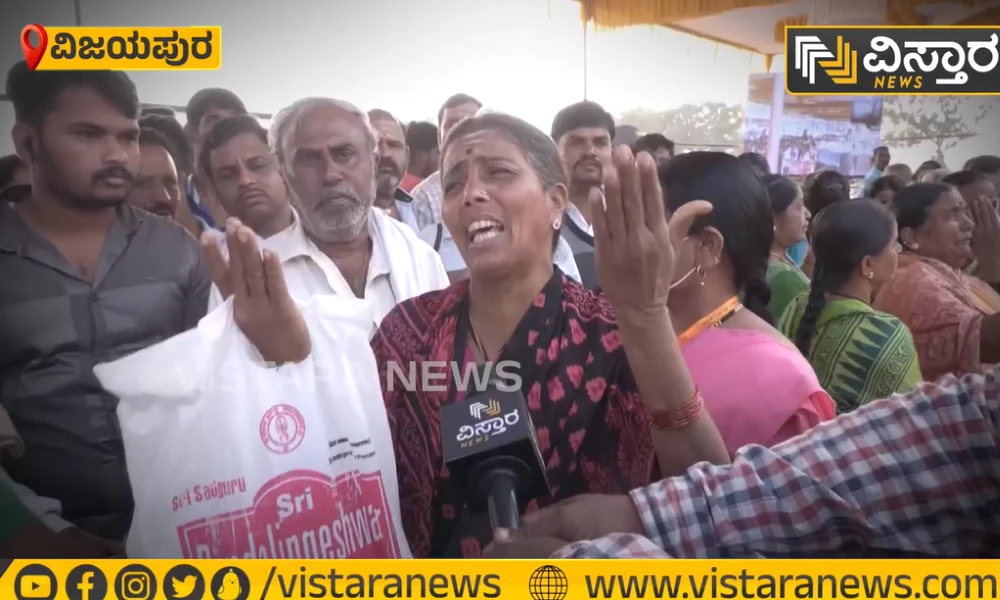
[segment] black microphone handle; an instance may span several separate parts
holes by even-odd
[[[517,495],[517,477],[514,472],[507,469],[499,468],[488,472],[485,476],[489,479],[488,486],[488,510],[493,530],[500,528],[515,529],[521,529],[521,520]]]

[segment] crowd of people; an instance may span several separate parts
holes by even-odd
[[[446,99],[433,123],[404,123],[383,109],[362,110],[345,100],[306,97],[281,110],[266,131],[233,91],[207,88],[190,98],[183,127],[169,108],[141,107],[135,86],[124,72],[30,71],[22,61],[7,74],[6,91],[15,108],[14,155],[0,159],[0,379],[0,557],[105,557],[122,555],[134,508],[114,396],[103,389],[92,368],[184,333],[211,311],[228,310],[267,365],[302,362],[311,352],[310,333],[297,305],[315,295],[363,300],[371,306],[370,347],[343,350],[373,353],[384,393],[365,400],[385,407],[398,479],[400,524],[412,557],[993,556],[1000,547],[1000,381],[1000,216],[996,202],[1000,157],[982,155],[952,174],[938,164],[892,165],[888,147],[875,150],[863,198],[851,198],[849,180],[835,170],[814,173],[802,184],[771,172],[762,155],[706,152],[675,153],[674,142],[657,133],[621,144],[613,117],[596,102],[582,101],[557,112],[547,133],[512,115],[483,111],[481,101],[462,93]],[[529,502],[521,530],[493,529],[487,517],[471,513],[443,463],[439,407],[464,400],[449,374],[447,392],[386,386],[387,365],[447,359],[470,365],[515,360],[547,477],[548,493]]]

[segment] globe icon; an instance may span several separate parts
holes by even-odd
[[[568,590],[568,581],[564,572],[558,567],[551,565],[543,565],[534,571],[530,577],[528,586],[530,595],[533,600],[565,600]]]

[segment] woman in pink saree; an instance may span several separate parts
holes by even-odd
[[[769,290],[765,281],[775,224],[766,187],[743,162],[727,154],[715,152],[694,152],[680,155],[660,167],[659,175],[668,209],[672,211],[693,200],[706,200],[714,206],[710,214],[696,220],[681,246],[668,306],[677,329],[684,360],[730,453],[747,444],[774,445],[806,431],[835,414],[834,401],[821,387],[811,366],[792,343],[773,327],[768,305]]]
[[[879,293],[872,307],[895,316],[911,329],[923,376],[931,382],[947,374],[981,373],[986,366],[1000,362],[1000,295],[983,279],[1000,281],[1000,250],[996,246],[1000,233],[1000,220],[989,198],[974,198],[968,205],[954,187],[941,183],[918,183],[905,188],[894,197],[900,240],[904,250],[899,256],[896,273]],[[979,279],[967,275],[960,270],[974,257],[973,242],[976,238],[985,240],[979,260]]]
[[[706,400],[706,405],[731,455],[740,447],[750,444],[758,444],[769,447],[794,437],[835,416],[835,406],[829,394],[821,387],[811,366],[796,349],[759,330],[742,329],[734,325],[711,328],[681,347],[690,373]]]

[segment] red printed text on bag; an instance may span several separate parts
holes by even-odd
[[[380,473],[347,472],[334,479],[316,471],[299,470],[286,473],[267,482],[257,492],[248,508],[190,522],[177,527],[184,558],[257,558],[280,559],[286,558],[323,559],[346,558],[399,558],[399,546]]]

